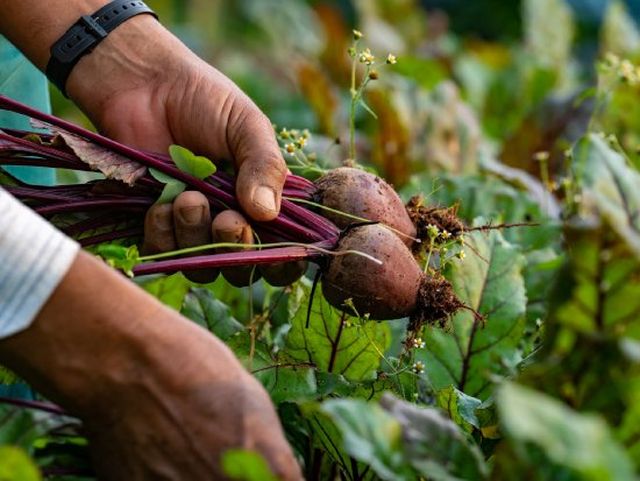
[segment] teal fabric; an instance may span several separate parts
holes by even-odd
[[[42,111],[50,112],[50,103],[47,80],[43,74],[34,66],[14,47],[4,37],[0,36],[0,93],[29,105]],[[30,167],[8,167],[7,170],[20,179],[31,184],[44,185],[53,185],[55,181],[55,170]],[[28,385],[20,383],[12,385],[0,385],[0,396],[28,399],[34,399],[34,393]],[[0,110],[0,127],[4,127],[28,130],[31,129],[28,118]]]
[[[50,112],[50,101],[46,77],[18,51],[8,40],[0,35],[0,93],[45,112]],[[55,181],[55,171],[51,169],[28,167],[11,167],[6,169],[26,183],[41,185],[53,185]],[[0,110],[0,127],[28,130],[32,129],[26,117]]]

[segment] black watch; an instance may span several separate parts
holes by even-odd
[[[154,11],[149,8],[143,1],[135,0],[115,0],[104,6],[92,15],[83,15],[51,48],[51,56],[46,68],[46,74],[50,81],[67,97],[66,84],[69,76],[81,57],[89,53],[117,27],[128,19],[141,14],[150,14],[158,18]]]

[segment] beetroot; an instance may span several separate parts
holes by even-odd
[[[381,265],[365,257],[351,254],[337,256],[331,259],[323,275],[322,288],[325,298],[333,305],[351,314],[363,316],[368,314],[370,319],[383,320],[411,317],[421,321],[432,322],[444,319],[462,306],[456,297],[450,284],[443,278],[436,278],[425,275],[419,267],[408,248],[390,230],[378,225],[367,225],[350,229],[340,241],[336,251],[358,250],[382,261]],[[355,313],[350,305],[355,308]]]
[[[341,240],[337,248],[338,252],[348,250],[358,250],[370,255],[381,261],[383,265],[378,265],[368,258],[351,254],[332,258],[324,274],[322,286],[326,299],[334,306],[345,309],[344,302],[351,299],[359,315],[369,314],[372,319],[394,319],[411,315],[416,308],[418,291],[424,275],[412,255],[394,233],[379,225],[369,225],[351,229]]]
[[[317,190],[314,196],[315,201],[327,207],[361,218],[382,223],[400,232],[402,240],[408,247],[412,244],[416,235],[416,229],[404,206],[402,201],[393,188],[382,179],[374,175],[355,168],[341,167],[329,172],[315,182]],[[327,210],[321,213],[339,227],[344,228],[359,221]]]

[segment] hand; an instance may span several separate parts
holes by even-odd
[[[276,414],[267,394],[259,383],[244,370],[229,349],[206,331],[172,311],[88,254],[81,253],[64,279],[30,328],[0,342],[0,361],[30,381],[41,392],[83,420],[93,452],[97,473],[102,480],[192,480],[223,479],[219,464],[222,454],[231,447],[253,449],[262,454],[275,472],[285,481],[301,480],[300,470],[285,439]]]
[[[270,122],[252,101],[229,79],[196,56],[152,17],[143,15],[130,20],[117,29],[89,55],[83,58],[75,68],[67,85],[70,96],[87,114],[103,133],[117,140],[146,150],[166,152],[171,144],[178,144],[216,160],[232,160],[237,170],[237,195],[244,212],[254,220],[267,221],[276,217],[280,207],[282,189],[287,171]],[[199,243],[210,242],[210,218],[205,198],[191,193],[179,197],[176,210],[167,206],[151,213],[147,223],[146,246],[157,251],[193,246],[193,238]]]

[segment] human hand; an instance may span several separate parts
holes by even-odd
[[[153,18],[143,15],[130,20],[117,29],[89,55],[83,58],[72,72],[67,87],[70,96],[87,114],[103,133],[121,142],[151,151],[166,152],[171,144],[178,144],[216,160],[232,160],[237,170],[236,192],[241,206],[248,217],[262,222],[276,218],[280,207],[282,189],[287,171],[270,122],[252,101],[228,78],[196,56]],[[147,218],[145,243],[148,250],[157,252],[203,244],[211,241],[211,220],[206,199],[193,193],[184,193],[176,201],[176,209],[168,206],[154,208]]]
[[[220,467],[221,456],[227,449],[240,448],[255,450],[264,456],[275,473],[285,481],[297,481],[303,477],[284,436],[278,418],[267,394],[259,383],[245,371],[229,349],[211,334],[167,308],[89,254],[82,252],[30,328],[0,342],[0,361],[32,383],[39,391],[83,420],[92,450],[99,479],[141,481],[163,479],[178,481],[224,479]]]

